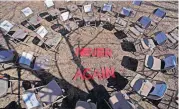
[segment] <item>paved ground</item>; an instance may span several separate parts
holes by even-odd
[[[35,45],[28,41],[28,46],[20,44],[16,46],[9,44],[8,45],[19,53],[21,53],[24,51],[33,51],[37,56],[44,55],[49,56],[55,60],[50,62],[51,66],[50,70],[42,73],[37,73],[35,74],[31,72],[23,70],[21,72],[21,78],[25,80],[39,80],[43,79],[48,83],[52,78],[56,78],[59,83],[61,87],[67,89],[67,93],[70,94],[70,98],[76,99],[85,99],[87,96],[90,90],[94,88],[96,84],[105,86],[104,87],[109,91],[113,90],[107,86],[108,82],[105,78],[104,80],[94,79],[94,81],[85,81],[78,79],[76,81],[72,80],[79,66],[84,68],[99,69],[102,67],[106,67],[113,66],[118,75],[126,77],[129,81],[137,74],[142,72],[139,72],[143,68],[143,63],[139,61],[137,71],[132,71],[125,68],[120,64],[124,56],[128,56],[137,59],[144,59],[144,55],[136,56],[129,52],[123,51],[121,45],[124,39],[118,39],[114,34],[116,30],[109,31],[104,29],[100,27],[96,29],[87,27],[85,27],[70,35],[68,39],[63,39],[58,46],[57,53],[51,51],[47,51]],[[167,15],[158,26],[155,30],[150,33],[151,34],[157,31],[162,31],[167,32],[171,30],[178,25],[178,7],[178,2],[174,1],[158,2],[149,2],[145,1],[142,5],[140,9],[135,18],[129,18],[130,21],[135,22],[140,16],[144,15],[148,16],[152,11],[158,7],[166,9]],[[23,15],[20,10],[28,6],[32,9],[35,14],[40,12],[46,10],[43,2],[1,2],[0,13],[0,17],[1,21],[8,20],[18,24],[26,18]],[[172,75],[167,75],[166,73],[158,72],[154,79],[159,80],[165,81],[168,85],[168,89],[163,99],[158,105],[159,108],[164,109],[175,109],[178,107],[175,102],[175,97],[176,91],[178,87],[177,78]],[[81,57],[80,61],[74,57],[74,51],[77,46],[83,47],[98,48],[96,47],[107,48],[111,48],[113,53],[111,58],[107,57],[98,58],[94,57]],[[18,90],[17,86],[18,82],[14,81],[13,84],[13,90],[14,94],[9,94],[2,98],[0,98],[0,108],[3,108],[7,105],[12,101],[18,101]],[[163,51],[158,50],[153,54],[154,56],[161,55],[168,53],[173,53],[178,56],[177,50],[163,49]],[[149,103],[145,101],[138,102],[146,109],[157,109],[156,107]],[[12,76],[17,77],[17,69],[10,69],[12,70],[0,71],[1,75],[2,74],[6,73]],[[48,35],[52,34],[58,34],[49,28],[52,24],[44,20],[42,23],[50,32]],[[146,71],[148,72],[143,72],[145,76],[153,77],[156,72]],[[114,2],[119,4],[122,6],[127,6],[132,4],[129,2]],[[55,2],[57,8],[66,5],[61,2]],[[131,97],[136,100],[140,98],[137,94],[131,94],[130,98]],[[127,93],[130,89],[128,83],[124,89]],[[29,31],[30,35],[33,36],[37,35],[33,32]],[[20,98],[24,91],[21,87],[20,92]],[[21,97],[20,100],[22,107],[25,107]],[[70,109],[72,108],[65,105],[64,108]],[[79,15],[78,11],[76,15]],[[122,84],[121,80],[119,84]]]

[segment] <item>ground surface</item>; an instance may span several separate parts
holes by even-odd
[[[78,67],[82,66],[85,68],[89,68],[93,69],[95,68],[99,69],[102,67],[106,67],[113,66],[116,72],[125,77],[130,76],[129,81],[143,68],[143,63],[139,62],[136,72],[126,69],[121,65],[121,61],[125,55],[131,57],[138,59],[144,59],[144,55],[136,56],[131,53],[122,50],[121,45],[122,39],[118,39],[114,34],[115,30],[110,31],[103,29],[100,27],[96,29],[87,27],[84,28],[84,30],[80,29],[75,33],[71,34],[67,40],[63,39],[57,48],[58,54],[51,51],[47,51],[35,45],[28,41],[28,46],[24,45],[12,46],[14,45],[9,44],[10,48],[15,49],[18,53],[22,53],[24,51],[33,51],[38,56],[43,55],[47,55],[57,61],[50,61],[51,66],[50,70],[42,73],[40,77],[34,76],[39,74],[35,74],[31,72],[25,70],[21,70],[21,78],[25,80],[39,80],[45,77],[45,81],[48,82],[54,77],[59,82],[60,86],[68,90],[67,93],[69,93],[71,98],[76,98],[80,97],[80,99],[86,98],[89,90],[93,89],[94,85],[89,82],[78,79],[76,81],[72,80],[75,74]],[[178,2],[171,1],[161,2],[150,2],[145,1],[142,5],[137,14],[136,18],[129,18],[130,21],[135,22],[140,16],[144,15],[148,16],[153,10],[159,7],[166,9],[167,15],[158,26],[151,34],[157,31],[162,31],[167,32],[171,30],[178,25],[178,20]],[[0,10],[0,21],[7,20],[18,24],[26,18],[23,15],[20,10],[26,7],[30,7],[33,11],[36,14],[42,11],[46,10],[43,2],[0,2],[1,5]],[[159,80],[165,81],[168,85],[168,89],[163,99],[158,105],[161,109],[176,109],[177,106],[174,100],[178,84],[177,79],[173,75],[169,75],[159,72],[154,79]],[[78,42],[80,47],[88,47],[95,48],[99,47],[103,48],[108,48],[112,49],[113,53],[111,58],[107,57],[98,58],[94,57],[81,57],[81,62],[74,57],[74,51],[77,46],[78,48]],[[13,90],[14,94],[9,94],[2,98],[0,98],[0,108],[4,108],[6,106],[12,101],[18,101],[18,90],[17,86],[18,82],[14,80],[13,85]],[[178,56],[177,50],[172,50],[166,49],[162,51],[157,51],[152,55],[162,55],[168,53],[173,53]],[[109,91],[113,89],[107,87],[108,82],[105,78],[104,80],[94,79],[95,83],[99,85],[102,85]],[[44,20],[41,24],[44,26],[50,31],[48,35],[52,34],[59,34],[50,29],[50,27],[52,24]],[[17,69],[10,69],[12,70],[0,71],[1,75],[2,74],[6,73],[12,76],[17,77]],[[149,103],[145,101],[138,102],[146,109],[156,109],[156,107]],[[60,7],[65,6],[65,2],[55,2],[56,8]],[[21,98],[24,91],[21,87],[20,95],[20,100],[22,107],[26,107],[25,106]],[[129,2],[118,2],[122,6],[127,6],[132,4]],[[152,77],[154,73],[150,71],[148,71],[143,73],[146,75]],[[140,97],[136,94],[132,94],[131,97],[136,100]],[[31,36],[35,36],[36,34],[30,30],[29,32]],[[129,89],[129,83],[125,88],[127,93]],[[76,15],[80,15],[78,11]],[[65,108],[70,109],[68,106]],[[117,2],[113,3],[117,4]],[[149,74],[153,73],[152,75]]]

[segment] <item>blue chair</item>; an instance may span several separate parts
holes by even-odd
[[[152,100],[158,100],[162,99],[165,94],[167,90],[167,84],[165,82],[157,80],[152,80],[146,79],[142,76],[138,74],[138,75],[135,76],[133,80],[132,80],[130,85],[132,88],[132,90],[138,94],[143,98],[149,99]]]
[[[161,21],[166,15],[166,13],[164,9],[158,8],[156,9],[152,12],[153,13],[148,16],[152,19],[152,24],[154,27],[155,28]]]
[[[150,28],[149,27],[151,24],[151,19],[149,17],[143,16],[141,17],[137,20],[138,25],[139,25],[144,29]]]
[[[149,28],[151,24],[151,19],[149,17],[143,16],[141,17],[137,20],[135,24],[130,27],[128,32],[127,32],[130,36],[134,36],[135,39],[139,39],[139,36],[145,33],[146,33]],[[130,34],[131,33],[133,34]]]
[[[127,17],[129,17],[131,15],[132,9],[131,8],[123,7],[121,11],[121,14]]]
[[[135,45],[139,44],[139,45],[142,51],[143,49],[146,50],[152,50],[154,52],[155,49],[158,48],[160,50],[159,46],[160,48],[163,44],[164,45],[168,38],[167,37],[165,33],[161,31],[158,32],[154,33],[154,35],[151,35],[154,37],[150,38],[146,38],[148,37],[142,38],[140,39],[139,43],[138,43]]]
[[[112,11],[112,4],[108,4],[106,2],[103,6],[102,11],[109,11],[107,12]]]
[[[141,6],[142,2],[142,0],[133,0],[132,4],[137,6]]]
[[[156,57],[147,55],[145,57],[145,67],[146,67],[152,70],[159,71],[164,70],[168,70],[173,69],[177,67],[177,57],[173,54],[167,54],[162,56],[164,56],[164,58],[162,59],[160,59]]]
[[[0,53],[0,63],[2,63],[13,62],[16,55],[14,51],[15,50],[1,50]]]

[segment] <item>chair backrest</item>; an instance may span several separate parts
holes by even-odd
[[[66,21],[70,19],[71,17],[72,19],[72,16],[70,12],[68,11],[61,13],[60,17],[61,21],[65,22]]]
[[[129,16],[130,16],[132,9],[131,8],[123,7],[121,11],[121,14],[128,17]]]
[[[26,53],[28,52],[23,52],[19,60],[19,64],[23,66],[26,65],[24,66],[30,67],[34,58],[33,53],[34,52],[30,52]]]
[[[132,4],[137,6],[141,6],[142,2],[142,0],[133,0],[132,3]]]
[[[82,15],[83,17],[85,13],[87,15],[90,16],[94,16],[94,4],[93,3],[87,4],[89,3],[83,5],[82,13]]]
[[[167,39],[168,39],[166,34],[164,32],[160,31],[157,32],[153,34],[156,35],[153,37],[155,38],[153,38],[157,45],[161,45],[165,43]]]
[[[158,8],[154,10],[153,13],[154,15],[158,17],[163,19],[166,15],[166,13],[164,9]]]
[[[141,17],[137,20],[137,24],[139,24],[142,28],[147,29],[151,24],[151,19],[149,17],[143,16]]]
[[[15,52],[12,50],[1,50],[0,53],[0,63],[10,62],[14,62],[13,61],[15,57]]]
[[[3,32],[8,32],[12,29],[14,25],[8,21],[6,20],[4,20],[4,21],[0,23],[0,28],[1,28]]]
[[[47,8],[49,8],[55,6],[53,0],[45,0],[44,2]]]
[[[147,97],[148,99],[155,100],[161,100],[164,96],[166,92],[168,87],[166,83],[164,81],[154,80],[153,81],[154,85],[153,88]]]

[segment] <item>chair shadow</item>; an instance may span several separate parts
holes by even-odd
[[[115,26],[110,23],[107,22],[104,26],[103,24],[103,28],[109,31],[112,31],[113,30]]]
[[[127,37],[127,35],[123,32],[125,31],[117,31],[113,34],[119,39],[123,39]]]
[[[98,106],[97,109],[110,109],[110,108],[106,102],[107,101],[109,100],[110,96],[108,92],[103,85],[97,85],[97,86],[93,88],[93,89],[89,91],[89,97],[88,95],[89,99],[91,99],[92,102],[97,103]]]
[[[136,50],[135,45],[131,42],[124,40],[123,41],[121,44],[121,47],[123,51],[132,52],[136,52]]]
[[[110,78],[107,79],[108,83],[107,82],[107,87],[114,89],[118,91],[123,90],[128,83],[129,82],[128,79],[127,79],[122,76],[117,72],[114,72],[115,76],[115,78],[110,77]]]
[[[122,60],[121,65],[125,68],[132,71],[136,71],[138,66],[138,60],[131,57],[125,56],[124,56]]]

